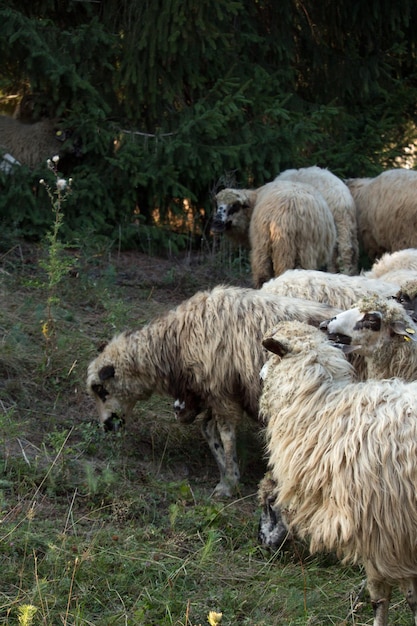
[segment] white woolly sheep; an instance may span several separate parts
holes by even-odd
[[[355,202],[346,184],[339,178],[327,169],[315,166],[296,169],[289,169],[282,172],[276,177],[275,181],[284,180],[309,184],[318,190],[326,201],[333,216],[336,229],[336,244],[330,270],[334,272],[340,272],[352,275],[357,274],[359,253],[358,232]]]
[[[417,247],[417,171],[405,169],[388,170],[373,178],[353,178],[345,181],[354,199],[357,211],[358,233],[359,241],[365,253],[373,260],[385,252],[391,252],[412,247]]]
[[[31,124],[27,124],[8,116],[0,115],[0,150],[9,154],[20,163],[32,168],[39,165],[55,155],[60,155],[62,151],[62,142],[57,135],[57,131],[56,124],[51,120],[47,119]]]
[[[283,322],[264,338],[263,345],[276,355],[267,362],[263,389],[260,401],[260,411],[266,422],[266,434],[270,469],[277,486],[277,503],[291,511],[289,524],[301,538],[309,538],[311,552],[334,551],[345,562],[362,562],[366,572],[368,587],[374,612],[374,626],[386,626],[392,587],[399,585],[417,621],[417,463],[417,382],[408,383],[398,379],[352,382],[354,372],[341,351],[330,343],[321,331],[299,322]]]
[[[244,233],[249,231],[249,239],[252,275],[254,286],[258,289],[264,282],[290,268],[298,267],[315,269],[326,268],[330,266],[336,242],[336,231],[333,217],[323,196],[311,185],[286,181],[270,182],[256,190],[224,190],[216,195],[217,211],[212,224],[213,232],[225,231],[231,237],[244,241]]]
[[[148,398],[154,392],[182,399],[191,397],[195,403],[207,409],[203,425],[203,433],[219,467],[220,481],[215,490],[215,495],[230,496],[239,479],[239,470],[236,451],[236,428],[244,412],[257,420],[260,389],[259,371],[267,355],[261,344],[262,334],[280,319],[299,319],[316,324],[335,315],[339,310],[324,304],[307,302],[299,299],[277,297],[250,289],[218,286],[212,290],[200,292],[136,332],[125,332],[115,337],[91,363],[88,368],[87,389],[96,402],[100,420],[105,429],[112,429],[115,418],[128,416],[137,401]]]
[[[377,260],[373,263],[371,270],[362,273],[363,275],[372,278],[381,278],[385,280],[387,275],[389,276],[398,271],[408,271],[417,272],[417,248],[407,248],[390,253],[386,252]]]
[[[400,285],[361,275],[351,276],[344,274],[333,274],[316,270],[291,269],[286,271],[279,276],[268,281],[262,286],[261,291],[286,296],[302,298],[319,302],[324,302],[341,309],[348,309],[359,299],[364,296],[373,293],[386,298],[395,296],[400,289]]]
[[[320,328],[327,331],[331,339],[339,344],[345,353],[354,357],[355,375],[360,381],[369,378],[379,379],[398,377],[411,382],[417,378],[417,349],[411,320],[417,323],[417,281],[411,281],[402,286],[393,299],[387,294],[369,291],[369,297],[361,298],[354,308],[340,313],[332,319],[321,323]],[[258,485],[258,499],[262,509],[259,523],[258,538],[261,544],[275,550],[280,548],[288,534],[288,527],[286,519],[275,502],[276,498],[271,477],[267,476]],[[336,298],[328,298],[332,305],[340,301]],[[278,295],[284,291],[277,290]],[[294,295],[296,291],[287,295]]]
[[[365,358],[369,378],[381,379],[393,377],[400,377],[407,381],[417,380],[417,348],[415,344],[417,340],[413,319],[414,313],[414,305],[408,308],[408,301],[401,304],[396,301],[371,296],[360,300],[354,307],[337,315],[333,318],[321,324],[322,330],[326,330],[331,340],[338,343],[346,354],[353,352],[361,355]],[[414,283],[414,289],[417,293],[417,284]]]

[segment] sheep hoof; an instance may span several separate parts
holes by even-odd
[[[290,535],[288,528],[281,516],[268,504],[263,508],[260,519],[258,530],[258,540],[261,545],[274,551],[283,549]]]
[[[231,498],[232,496],[232,490],[229,485],[221,482],[216,485],[216,486],[212,494],[212,497],[217,498]]]

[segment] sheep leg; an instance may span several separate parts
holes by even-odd
[[[226,418],[217,416],[217,426],[224,452],[225,462],[225,467],[224,484],[218,484],[215,489],[215,495],[220,496],[224,495],[231,496],[239,481],[240,477],[240,473],[237,459],[236,438],[236,426],[234,421],[230,415]]]
[[[414,624],[417,626],[417,578],[413,578],[408,580],[401,584],[401,588],[404,594],[406,600],[410,608],[413,613],[414,619]]]
[[[236,432],[235,425],[233,420],[225,419],[215,416],[209,411],[203,421],[202,430],[204,436],[217,463],[220,474],[220,481],[216,486],[213,495],[220,497],[230,497],[239,480],[240,476],[237,460],[236,447]]]
[[[367,584],[370,595],[374,616],[373,626],[388,626],[388,611],[392,589],[390,585],[377,579],[368,577],[368,581]]]
[[[225,474],[226,464],[224,450],[219,434],[216,421],[210,409],[206,413],[202,423],[202,433],[209,446],[210,449],[216,461],[220,474],[220,484],[224,484],[225,480]]]

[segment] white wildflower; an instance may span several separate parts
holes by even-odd
[[[66,189],[67,185],[67,180],[62,178],[58,178],[56,182],[56,186],[58,190],[59,191],[63,191]]]
[[[56,155],[52,157],[52,161],[56,164],[58,163],[60,158],[59,155]]]

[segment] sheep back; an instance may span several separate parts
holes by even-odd
[[[322,194],[333,216],[336,229],[337,240],[330,270],[336,272],[341,272],[351,275],[357,274],[359,252],[357,220],[355,203],[349,189],[343,181],[327,169],[314,166],[303,168],[285,170],[276,177],[274,181],[285,180],[310,184]]]
[[[251,247],[251,264],[254,287],[260,287],[264,282],[288,269],[297,267],[317,269],[326,267],[330,265],[336,240],[336,232],[333,217],[322,195],[311,186],[287,181],[278,183],[270,183],[264,186],[258,195],[249,228],[249,236]]]
[[[386,298],[396,296],[401,284],[390,283],[365,276],[349,276],[345,274],[333,274],[317,270],[289,269],[279,276],[269,280],[261,287],[261,292],[270,292],[276,295],[303,298],[320,302],[325,302],[341,309],[348,309],[359,299],[364,296],[373,293]]]
[[[357,213],[359,239],[365,253],[373,260],[385,252],[391,252],[407,248],[417,247],[417,171],[405,169],[392,169],[384,172],[374,178],[350,179],[346,181],[355,202]]]

